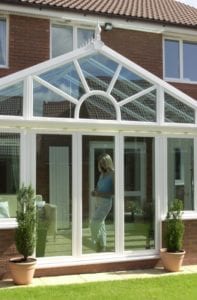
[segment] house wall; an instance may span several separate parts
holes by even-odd
[[[84,265],[63,267],[53,268],[53,267],[41,269],[37,268],[35,276],[47,276],[69,274],[86,273],[97,272],[132,269],[142,269],[151,268],[160,262],[156,257],[155,259],[143,260],[120,262],[92,264],[88,264]],[[0,279],[10,277],[8,263],[9,258],[18,255],[14,243],[14,229],[1,229],[0,232]],[[186,265],[193,264],[197,264],[197,257],[196,253],[197,245],[197,237],[196,232],[197,224],[197,220],[188,220],[184,222],[185,226],[184,243],[183,247],[186,251],[186,253],[183,264]],[[162,225],[164,231],[164,222]],[[165,246],[164,242],[162,246]]]
[[[33,65],[37,64],[50,58],[50,21],[46,19],[28,17],[22,16],[10,15],[9,20],[9,64],[8,68],[0,69],[0,77],[2,77]],[[158,34],[146,32],[135,31],[114,28],[110,31],[102,31],[102,39],[105,44],[114,50],[148,70],[162,79],[163,74],[162,43],[162,34]],[[197,85],[195,84],[172,83],[173,85],[197,100]]]
[[[114,50],[148,70],[156,75],[161,78],[162,76],[162,35],[158,34],[136,31],[125,30],[121,29],[114,29],[111,31],[102,31],[102,39],[105,44]]]
[[[0,68],[0,77],[2,77],[34,65],[46,60],[49,58],[49,52],[50,30],[49,21],[37,18],[33,18],[20,16],[11,15],[9,18],[9,64],[8,68]]]
[[[0,69],[0,77],[2,77],[49,59],[50,31],[50,20],[11,15],[9,19],[9,64],[8,68]],[[135,31],[116,29],[109,32],[102,31],[102,39],[105,44],[161,78],[162,78],[162,35],[158,34]],[[8,269],[8,259],[17,253],[14,244],[14,230],[0,229],[0,278],[6,274]],[[154,262],[150,260],[149,262],[145,261],[117,263],[106,264],[104,270],[101,264],[82,267],[68,268],[61,268],[58,274],[67,274],[79,271],[94,272],[98,271],[118,269],[118,263],[120,268],[140,268],[150,267]],[[184,246],[186,250],[185,264],[197,264],[197,258],[196,254],[197,244],[197,236],[196,234],[197,220],[186,221]],[[197,99],[197,85],[176,83],[175,86],[185,92],[189,95]],[[37,270],[36,275],[51,275],[57,273],[58,269],[51,269],[44,270]]]

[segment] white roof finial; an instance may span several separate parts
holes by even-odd
[[[101,41],[101,28],[99,22],[98,20],[95,32],[95,40],[97,41]]]

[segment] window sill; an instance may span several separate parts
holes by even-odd
[[[197,220],[197,211],[184,211],[182,217],[183,220]],[[164,216],[162,216],[161,220],[164,221],[165,221],[166,217]]]
[[[13,229],[17,228],[17,222],[15,218],[3,218],[5,219],[0,219],[0,230],[5,229]]]
[[[173,83],[188,84],[192,84],[196,85],[197,83],[197,81],[193,81],[180,79],[166,78],[164,78],[162,79],[168,82]]]

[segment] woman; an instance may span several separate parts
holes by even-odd
[[[106,235],[105,220],[110,211],[112,207],[112,200],[114,193],[114,168],[111,156],[105,153],[99,157],[98,162],[98,168],[100,175],[97,185],[96,189],[91,192],[92,196],[96,197],[96,203],[95,210],[91,222],[91,229],[92,241],[95,248],[97,252],[105,251],[106,245]]]

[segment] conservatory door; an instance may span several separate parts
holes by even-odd
[[[126,137],[124,139],[124,220],[124,249],[132,251],[154,248],[154,171],[154,138]]]
[[[82,232],[82,252],[85,254],[98,252],[102,252],[96,247],[95,241],[98,236],[98,243],[104,244],[103,250],[109,252],[115,252],[115,225],[114,227],[115,196],[110,197],[106,198],[101,198],[92,196],[91,192],[96,188],[100,173],[98,169],[98,157],[102,154],[108,154],[111,158],[113,165],[115,164],[114,160],[115,150],[114,136],[94,136],[88,135],[82,137],[82,221],[83,225]],[[96,212],[98,207],[102,208],[99,214],[95,217]]]

